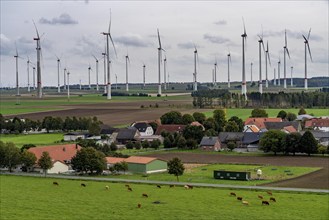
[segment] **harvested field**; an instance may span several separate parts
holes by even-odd
[[[167,153],[165,154],[153,154],[147,156],[153,157],[157,157],[161,159],[168,160],[172,159],[173,157],[177,157],[181,159],[183,163],[191,163],[193,164],[198,163],[203,164],[208,163],[223,163],[246,164],[261,164],[266,165],[266,164],[278,166],[291,166],[314,167],[324,167],[321,170],[299,177],[291,179],[269,184],[267,186],[283,187],[302,188],[329,189],[329,162],[328,157],[318,157],[296,156],[242,156],[207,154],[183,153]]]

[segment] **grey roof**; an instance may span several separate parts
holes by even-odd
[[[148,127],[150,127],[150,125],[144,122],[139,122],[137,123],[136,123],[132,126],[136,128],[137,128],[139,132],[145,132]]]
[[[220,132],[219,134],[219,138],[222,143],[224,142],[233,141],[242,141],[244,134],[243,132]]]
[[[303,121],[301,120],[306,120],[314,118],[313,116],[306,114],[301,114],[303,115],[298,115],[296,120]]]
[[[127,128],[123,128],[119,130],[117,137],[117,139],[124,140],[130,140],[134,139],[135,135],[136,135],[137,129],[133,127],[129,127]]]
[[[200,146],[213,146],[215,145],[218,140],[219,142],[219,140],[217,136],[213,136],[209,137],[203,137],[200,143]]]
[[[103,125],[103,123],[100,127],[101,129],[100,134],[112,134],[114,132],[119,130],[119,129],[112,127],[108,125]]]
[[[329,139],[329,132],[319,131],[314,130],[310,130],[311,133],[313,134],[314,138],[320,141],[328,141]],[[304,131],[300,132],[300,134],[302,135],[306,132]]]
[[[284,129],[282,128],[289,126],[293,126],[298,132],[299,128],[300,122],[296,121],[285,121],[281,122],[264,122],[265,127],[269,130],[275,129],[277,130]]]
[[[262,132],[258,133],[250,132],[245,132],[244,134],[243,141],[242,139],[243,144],[250,144],[259,142],[260,139],[264,133]]]
[[[84,136],[88,135],[88,132],[70,132],[63,135],[84,135]]]

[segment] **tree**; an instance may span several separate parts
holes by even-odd
[[[192,138],[186,140],[186,144],[187,148],[193,150],[191,149],[196,149],[198,147],[197,143],[195,139],[190,139]]]
[[[142,147],[145,149],[150,148],[150,144],[148,140],[144,140],[142,143]]]
[[[328,146],[326,146],[319,144],[318,147],[318,153],[323,155],[323,157],[326,152],[327,152]]]
[[[182,117],[182,120],[183,124],[187,125],[193,122],[194,121],[195,121],[194,117],[192,115],[188,114],[184,114]]]
[[[288,111],[286,118],[288,121],[293,121],[297,118],[296,114],[289,112]]]
[[[203,124],[206,130],[211,129],[213,129],[217,131],[219,126],[218,125],[218,124],[215,120],[214,118],[210,117],[206,119]]]
[[[216,109],[218,110],[214,110],[213,115],[213,117],[215,121],[218,125],[218,127],[217,131],[220,132],[224,131],[224,128],[226,124],[226,116],[225,111],[221,109]]]
[[[218,134],[219,133],[215,130],[213,129],[209,129],[205,131],[204,134],[204,135],[209,137],[212,136],[217,136]]]
[[[118,147],[117,146],[113,141],[110,145],[110,150],[113,151],[117,151]]]
[[[183,137],[186,139],[195,139],[199,144],[204,135],[203,128],[200,126],[196,126],[188,125],[184,128],[183,133]]]
[[[100,125],[100,123],[96,121],[97,122],[93,121],[89,126],[88,129],[89,134],[96,136],[98,136],[99,135],[101,130]]]
[[[291,153],[293,153],[294,156],[296,152],[301,152],[300,145],[301,134],[297,132],[295,132],[293,133],[287,134],[284,141],[284,150],[286,154]]]
[[[46,128],[46,130],[48,134],[50,130],[53,130],[53,117],[51,116],[47,116],[43,119],[42,124],[42,126],[45,130]]]
[[[183,137],[179,137],[177,141],[176,147],[180,149],[185,149],[186,147],[186,139]]]
[[[10,142],[5,143],[1,141],[0,142],[0,167],[7,167],[11,173],[12,171],[12,169],[17,165],[21,163],[21,156],[19,148],[16,147],[14,143]]]
[[[236,116],[232,116],[228,121],[231,122],[229,121],[234,121],[238,126],[239,130],[237,131],[242,132],[244,128],[244,121],[240,118]]]
[[[47,170],[52,168],[53,166],[52,160],[48,152],[44,151],[41,156],[38,161],[38,165],[43,171],[46,177],[47,171]]]
[[[114,164],[113,169],[118,172],[123,171],[125,173],[128,169],[128,163],[124,161],[123,162],[117,163]]]
[[[180,112],[176,111],[171,111],[167,113],[166,113],[160,117],[161,123],[164,124],[181,124],[183,123],[182,118],[182,114]]]
[[[184,175],[183,174],[185,169],[183,164],[179,158],[176,157],[172,159],[173,160],[168,161],[167,165],[168,167],[168,173],[171,174],[175,175],[177,179],[178,182],[179,180],[178,176]]]
[[[94,173],[98,174],[102,173],[103,170],[106,169],[106,161],[104,153],[101,152],[91,147],[85,147],[87,148],[83,148],[79,151],[77,153],[72,159],[71,161],[72,165],[72,168],[77,171],[80,171],[92,174]]]
[[[158,125],[156,122],[150,122],[149,124],[152,128],[154,132],[155,133],[157,129]]]
[[[288,113],[283,110],[282,110],[278,113],[277,118],[281,118],[282,120],[286,119],[287,114]]]
[[[261,137],[260,142],[261,147],[259,148],[265,152],[270,152],[270,151],[274,152],[275,156],[278,152],[282,152],[284,149],[284,142],[286,134],[282,131],[278,130],[272,130],[268,131]]]
[[[227,125],[224,127],[225,132],[239,132],[239,128],[235,121],[229,121],[225,124]]]
[[[157,139],[156,139],[152,141],[151,144],[151,148],[158,149],[160,146],[161,142]]]
[[[311,153],[316,153],[317,151],[317,144],[318,144],[316,140],[311,132],[307,130],[302,136],[300,140],[300,144],[302,151],[303,152],[308,154],[309,157]]]
[[[134,145],[131,141],[128,141],[126,144],[126,148],[129,149],[133,149]]]
[[[136,142],[135,143],[135,149],[136,149],[140,150],[142,146],[141,147],[141,143],[142,142],[138,141]]]
[[[21,161],[23,165],[23,172],[24,170],[27,171],[31,169],[29,168],[32,168],[35,164],[37,160],[36,156],[32,153],[26,150],[25,149],[22,153],[21,151]]]
[[[301,107],[298,112],[298,116],[299,115],[307,114],[306,110],[302,107]]]
[[[236,143],[232,141],[229,141],[227,144],[227,148],[231,151],[233,151],[234,148],[236,148]]]
[[[25,144],[21,147],[20,151],[21,150],[22,153],[24,150],[27,150],[31,148],[36,147],[36,145],[32,144]]]
[[[202,113],[198,112],[194,112],[193,115],[194,119],[200,123],[203,124],[206,119],[206,116]]]
[[[251,113],[251,118],[266,117],[268,117],[268,113],[263,109],[258,108],[254,109],[253,109]]]
[[[164,148],[169,148],[174,147],[171,145],[173,145],[169,137],[165,137],[163,142]]]

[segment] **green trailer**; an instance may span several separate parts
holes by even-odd
[[[243,172],[229,171],[219,170],[215,170],[214,173],[214,178],[217,179],[234,180],[251,180],[251,172]]]

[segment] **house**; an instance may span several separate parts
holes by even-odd
[[[131,127],[135,127],[139,132],[142,137],[145,136],[150,136],[154,134],[153,128],[147,123],[145,122],[136,122],[132,124]]]
[[[280,130],[288,134],[290,133],[294,133],[298,131],[294,128],[296,127],[291,126],[288,126],[284,127]]]
[[[174,132],[181,133],[182,133],[186,126],[186,125],[169,124],[165,124],[167,125],[159,125],[155,133],[155,135],[161,135],[161,132],[166,131],[170,133],[176,133]]]
[[[242,141],[245,133],[241,132],[220,132],[219,135],[219,139],[221,144],[221,148],[226,147],[226,146],[228,142],[232,142],[236,143],[237,146],[241,146],[242,145]]]
[[[120,129],[116,137],[116,141],[120,144],[125,144],[129,141],[136,141],[140,140],[140,136],[141,136],[138,130],[134,127],[127,127],[129,128],[124,128]]]
[[[112,126],[101,124],[103,125],[100,125],[101,130],[100,131],[100,135],[108,135],[106,136],[111,137],[113,133],[118,132],[119,130],[118,128],[110,127]]]
[[[314,118],[309,120],[305,122],[305,129],[309,129],[321,131],[329,132],[329,117],[325,117],[323,118]]]
[[[244,127],[244,131],[248,129],[247,128],[251,125],[255,125],[259,130],[262,130],[266,128],[265,124],[263,123],[268,122],[282,122],[282,119],[280,118],[250,118],[246,119],[246,120],[244,124],[245,125]]]
[[[282,130],[286,127],[293,127],[293,129],[291,128],[287,128],[291,130],[289,131],[295,132],[300,132],[302,129],[300,121],[284,121],[280,122],[264,122],[264,124],[267,130]],[[292,132],[288,132],[290,133]]]
[[[211,136],[212,137],[203,137],[201,141],[199,147],[200,145],[200,149],[208,151],[219,151],[221,149],[221,145],[218,137],[216,135],[215,137]]]
[[[126,161],[128,165],[128,171],[134,173],[142,173],[146,174],[160,172],[166,172],[167,170],[167,162],[163,160],[151,157],[144,157],[136,156],[132,156],[124,160]]]
[[[310,132],[312,133],[314,137],[319,143],[320,144],[327,146],[328,146],[329,140],[329,132],[320,131],[316,130],[311,130]],[[304,131],[300,132],[300,134],[302,135],[306,132]]]
[[[72,132],[64,134],[64,141],[75,141],[79,138],[82,139],[86,139],[88,134],[87,132]]]
[[[298,115],[296,119],[296,120],[301,121],[309,120],[315,117],[312,116],[307,114],[301,114],[303,115]]]
[[[257,126],[252,124],[253,125],[247,125],[245,126],[245,130],[242,132],[251,132],[256,133],[260,132],[260,130]]]
[[[259,144],[260,138],[265,134],[262,132],[256,133],[252,133],[248,132],[250,133],[244,133],[243,140],[242,138],[242,143],[241,147],[244,148],[246,148],[248,152],[254,152],[259,150]]]
[[[53,146],[37,147],[29,148],[28,151],[36,155],[37,160],[39,160],[43,152],[48,152],[50,157],[51,157],[53,164],[53,168],[49,169],[47,173],[60,173],[68,171],[70,167],[71,160],[81,148],[79,145],[73,144],[68,144],[64,145],[57,145]]]

